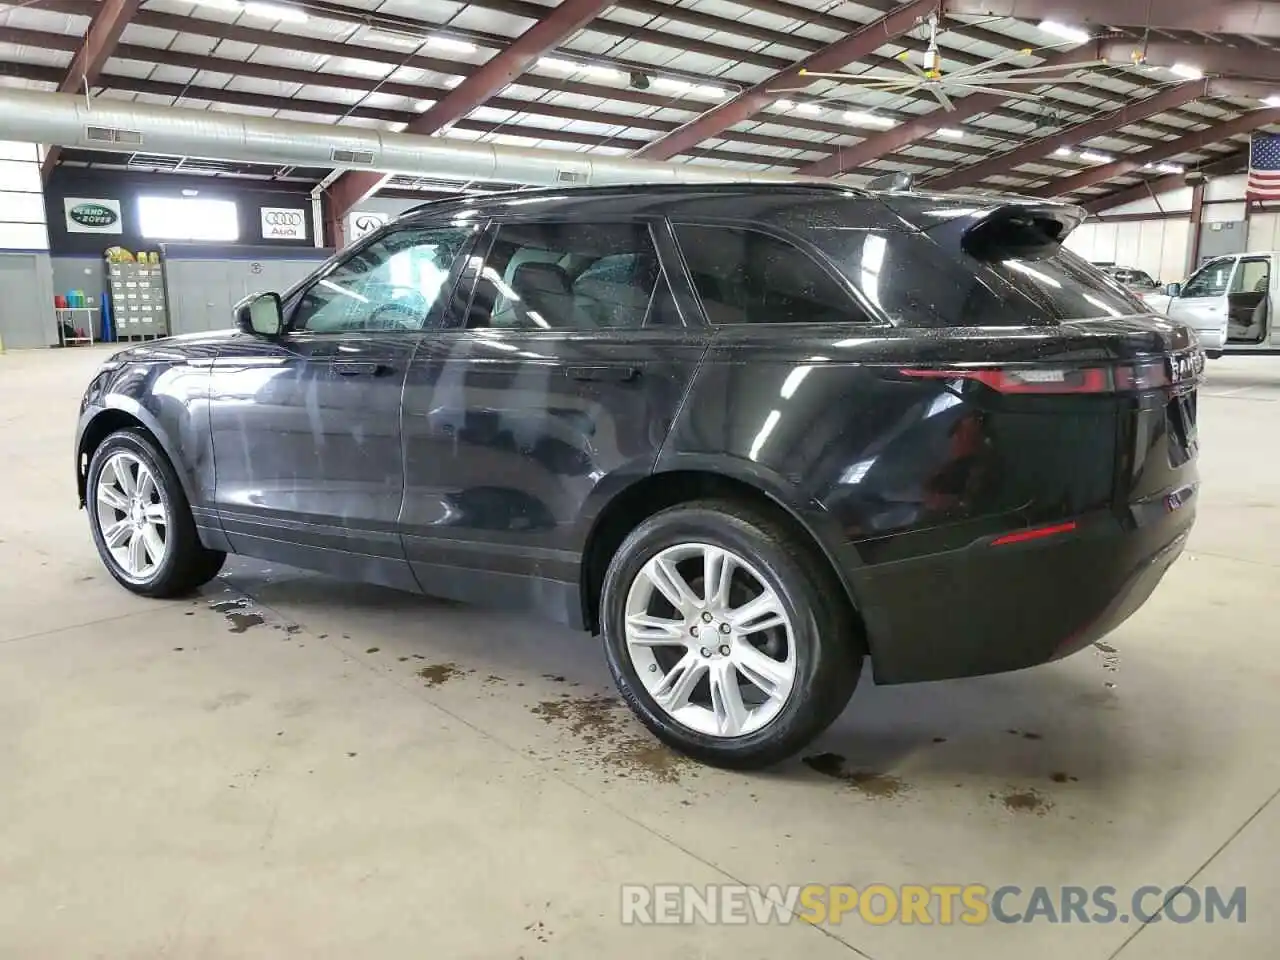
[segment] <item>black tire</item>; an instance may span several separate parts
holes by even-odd
[[[1221,359],[1225,353],[1220,350],[1213,350],[1211,351],[1206,351],[1206,359],[1213,360]]]
[[[851,698],[861,671],[864,641],[843,597],[842,589],[825,558],[783,519],[750,505],[722,500],[705,500],[681,505],[659,512],[639,525],[626,539],[612,559],[602,589],[600,616],[608,664],[621,695],[640,720],[663,742],[701,762],[734,769],[762,768],[788,758],[808,744],[837,718]],[[627,649],[624,629],[626,600],[629,588],[646,563],[661,550],[683,543],[709,543],[732,551],[750,563],[779,597],[792,623],[796,667],[794,687],[780,712],[762,728],[738,737],[711,736],[678,722],[655,701],[638,674]]]
[[[170,461],[149,436],[139,430],[123,429],[110,434],[97,448],[90,462],[86,484],[86,508],[94,541],[104,564],[117,582],[135,594],[156,598],[169,598],[187,594],[213,579],[223,566],[226,556],[224,552],[208,549],[200,542],[188,500]],[[167,513],[165,557],[153,574],[144,580],[133,579],[118,564],[105,543],[97,509],[97,494],[103,468],[110,456],[122,450],[132,453],[147,466],[157,481],[158,496]]]

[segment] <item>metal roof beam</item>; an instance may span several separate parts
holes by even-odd
[[[777,87],[798,81],[804,72],[827,72],[839,70],[871,53],[879,47],[914,28],[921,18],[937,8],[937,0],[912,0],[879,18],[748,89],[645,147],[635,156],[653,160],[665,160],[687,151],[704,140],[717,136],[735,124],[750,118],[778,99]]]
[[[541,56],[554,49],[589,23],[612,4],[612,0],[564,0],[498,54],[464,79],[460,85],[448,93],[408,126],[406,133],[429,135],[441,131],[483,104],[525,72]],[[350,210],[373,193],[389,179],[389,175],[364,171],[350,171],[341,175],[328,189],[332,220],[340,225]]]
[[[1174,174],[1149,181],[1085,202],[1082,206],[1091,213],[1096,213],[1184,187],[1186,183],[1185,174]],[[1222,158],[1202,167],[1201,172],[1210,176],[1237,172],[1248,160],[1248,150]]]
[[[1193,31],[1211,34],[1236,34],[1259,37],[1280,37],[1280,3],[1263,0],[1094,0],[943,0],[946,11],[951,14],[1010,17],[1037,21],[1050,19],[1073,25],[1100,25]]]
[[[1280,123],[1280,108],[1269,108],[1255,111],[1139,153],[1126,156],[1113,163],[1084,171],[1074,176],[1057,181],[1031,192],[1033,196],[1049,197],[1064,196],[1139,170],[1145,165],[1159,163],[1187,153],[1191,153],[1270,124]]]
[[[58,91],[62,93],[73,93],[90,88],[97,80],[105,64],[112,54],[125,28],[137,13],[141,0],[101,0],[65,75],[59,84]],[[42,161],[42,175],[46,180],[57,163],[60,147],[50,146]]]
[[[1262,92],[1261,88],[1253,89],[1242,81],[1199,80],[1181,83],[1144,100],[1135,102],[1109,114],[1034,142],[1026,146],[929,181],[928,189],[945,190],[978,183],[990,177],[1006,173],[1023,164],[1036,161],[1063,147],[1072,147],[1096,137],[1103,136],[1119,128],[1191,102],[1216,90],[1229,96],[1243,95],[1248,88],[1256,95]]]

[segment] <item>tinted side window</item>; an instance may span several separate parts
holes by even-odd
[[[468,318],[468,328],[597,330],[639,328],[647,324],[670,322],[675,315],[669,288],[647,224],[534,223],[501,225],[479,278]]]
[[[1232,258],[1214,260],[1207,264],[1189,279],[1180,296],[1187,298],[1218,296],[1226,294],[1235,262]]]
[[[870,322],[864,311],[821,265],[795,245],[755,230],[716,226],[684,225],[673,227],[695,286],[711,324]]]
[[[305,292],[292,316],[292,329],[314,332],[333,332],[383,330],[421,330],[440,298],[454,261],[470,239],[472,228],[407,229],[388,234],[355,254]]]

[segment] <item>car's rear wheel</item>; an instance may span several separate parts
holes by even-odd
[[[601,620],[610,667],[621,694],[640,719],[664,742],[706,763],[735,768],[756,768],[776,762],[803,748],[839,715],[855,688],[860,670],[862,643],[830,568],[807,540],[784,521],[752,506],[725,501],[700,501],[661,511],[637,527],[614,555],[602,589]]]
[[[109,435],[95,451],[87,476],[86,503],[95,544],[103,561],[114,578],[132,592],[151,597],[171,597],[192,591],[217,575],[227,555],[201,545],[189,505],[171,463],[149,438],[137,431],[122,430]]]

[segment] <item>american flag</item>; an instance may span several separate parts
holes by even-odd
[[[1250,166],[1247,187],[1247,197],[1251,200],[1280,200],[1280,134],[1256,133],[1252,136],[1250,154]]]

